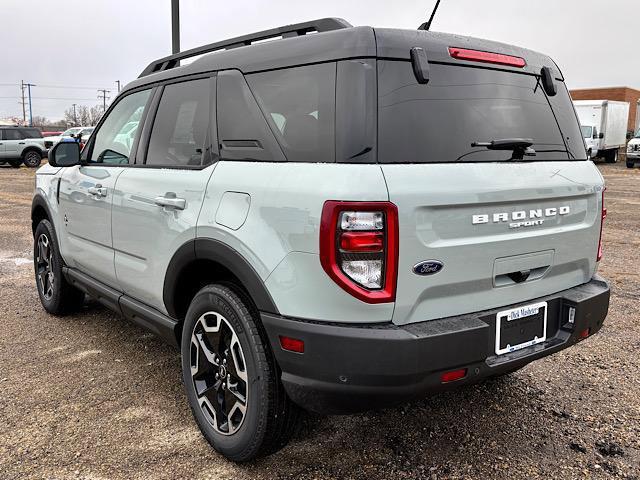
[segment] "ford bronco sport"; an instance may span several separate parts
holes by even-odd
[[[19,168],[23,163],[28,167],[35,168],[40,166],[45,149],[41,132],[37,128],[27,127],[12,127],[9,126],[0,128],[0,165],[8,163],[15,168]]]
[[[41,303],[56,316],[76,309],[86,294],[181,348],[183,384],[197,424],[213,447],[237,462],[276,451],[288,441],[301,407],[312,411],[346,413],[392,405],[431,393],[510,372],[599,332],[609,308],[609,285],[595,274],[601,257],[604,184],[598,169],[588,160],[578,121],[560,70],[549,57],[509,45],[447,34],[351,26],[342,20],[325,19],[253,34],[201,47],[155,61],[116,98],[82,152],[76,143],[59,143],[51,151],[50,164],[38,170],[32,214],[35,274]],[[181,67],[178,62],[195,55],[201,58]],[[131,143],[121,138],[135,124]]]

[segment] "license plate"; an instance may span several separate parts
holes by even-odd
[[[547,328],[547,302],[537,303],[503,311],[497,314],[496,321],[496,332],[495,351],[497,355],[513,352],[545,341]]]

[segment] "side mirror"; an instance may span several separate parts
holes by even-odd
[[[59,142],[53,147],[49,153],[48,160],[49,164],[55,167],[67,167],[81,164],[80,163],[80,145],[76,142]]]
[[[603,139],[604,137],[604,133],[602,132],[600,132],[598,137],[599,139]]]

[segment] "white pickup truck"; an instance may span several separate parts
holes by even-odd
[[[602,100],[582,100],[573,102],[579,119],[589,158],[601,157],[610,163],[618,162],[618,150],[626,145],[626,139],[629,110],[629,103],[625,102]]]

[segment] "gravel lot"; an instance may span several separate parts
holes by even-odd
[[[173,478],[257,479],[365,478],[640,478],[640,169],[628,170],[622,165],[599,165],[606,178],[609,215],[605,231],[605,255],[600,272],[612,281],[613,293],[609,317],[599,335],[550,358],[543,359],[510,376],[433,397],[395,409],[348,417],[306,417],[297,437],[280,453],[246,466],[231,465],[207,446],[192,419],[181,384],[179,354],[142,330],[93,303],[79,315],[62,319],[46,315],[39,305],[32,274],[29,218],[34,170],[0,168],[0,366],[0,478],[81,478],[94,479]]]

